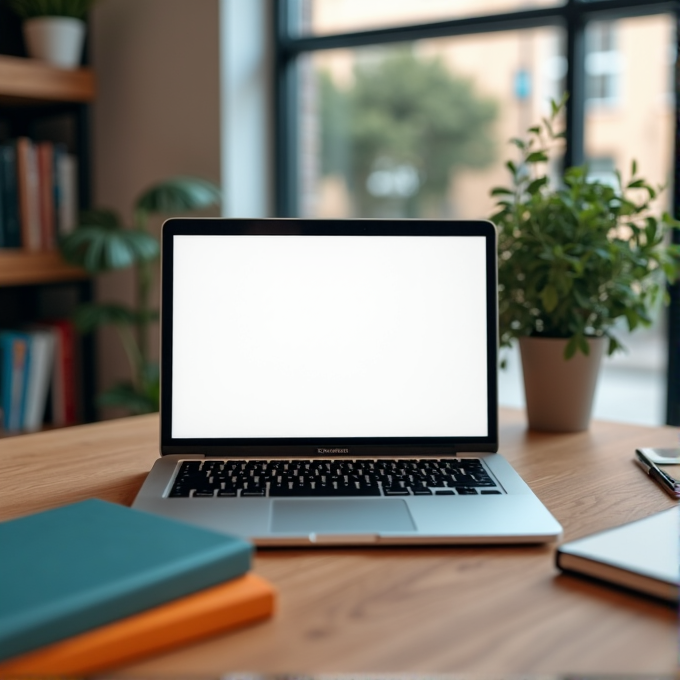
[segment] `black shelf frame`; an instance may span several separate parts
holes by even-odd
[[[584,39],[587,22],[595,20],[611,20],[658,14],[675,14],[678,29],[675,36],[680,35],[680,0],[565,0],[563,5],[456,19],[326,35],[298,35],[292,21],[299,0],[278,0],[275,4],[274,24],[275,130],[275,194],[276,215],[293,218],[299,214],[298,193],[299,188],[298,163],[299,119],[297,115],[298,91],[296,64],[298,57],[315,51],[381,45],[427,39],[558,26],[565,31],[567,68],[565,88],[570,94],[566,108],[565,167],[577,165],[584,161],[585,100]],[[668,309],[668,379],[666,421],[668,425],[680,425],[680,281],[670,288],[671,302]],[[676,138],[674,178],[674,213],[680,219],[680,67],[676,56]],[[673,238],[680,244],[680,233],[676,233]],[[676,55],[680,55],[680,40]]]

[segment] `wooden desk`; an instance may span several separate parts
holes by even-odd
[[[502,673],[673,673],[677,667],[677,628],[675,611],[665,605],[560,574],[553,567],[554,546],[382,549],[345,549],[260,551],[254,569],[274,583],[280,591],[280,611],[271,621],[141,663],[120,672],[138,677],[187,673],[216,675],[229,671],[277,672],[460,673],[484,675]],[[677,430],[595,422],[587,433],[556,435],[527,433],[522,413],[506,410],[501,413],[501,450],[562,524],[568,540],[672,507],[674,503],[631,462],[635,446],[677,446]],[[146,416],[0,440],[0,520],[94,496],[129,505],[158,454],[158,416]]]

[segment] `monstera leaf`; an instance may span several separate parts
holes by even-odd
[[[176,213],[207,208],[219,204],[221,196],[219,188],[209,181],[197,178],[178,176],[162,182],[153,186],[141,195],[136,202],[136,209],[149,213]]]
[[[63,255],[68,262],[82,267],[92,273],[125,268],[139,262],[150,261],[158,257],[159,247],[156,238],[140,230],[123,228],[114,212],[107,210],[87,211],[81,215],[81,225],[74,231],[61,239],[60,248]]]

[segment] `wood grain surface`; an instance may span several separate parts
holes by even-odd
[[[140,677],[185,674],[215,676],[230,671],[275,673],[462,673],[469,677],[519,674],[675,674],[678,661],[676,612],[663,604],[591,582],[559,574],[554,566],[554,545],[540,546],[371,549],[260,550],[255,561],[255,571],[276,585],[280,594],[279,612],[271,621],[197,644],[120,670],[118,675]],[[676,504],[631,462],[635,446],[677,446],[679,432],[672,428],[656,428],[597,422],[585,433],[554,435],[527,432],[523,413],[504,409],[501,413],[501,450],[564,527],[565,541],[646,516]],[[0,445],[0,520],[91,497],[130,504],[158,453],[158,416],[143,416],[1,440]]]

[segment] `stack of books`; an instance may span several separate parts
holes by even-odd
[[[1,428],[10,433],[38,430],[46,419],[56,426],[74,425],[77,421],[76,404],[76,383],[74,353],[75,349],[75,335],[72,323],[67,320],[56,320],[37,325],[28,331],[0,330],[0,410],[2,414]],[[51,414],[48,414],[48,401],[51,406]]]
[[[0,545],[4,546],[0,569],[0,677],[26,675],[75,676],[108,671],[150,655],[272,616],[275,604],[275,590],[263,579],[250,573],[252,546],[244,540],[98,500],[89,500],[0,524]]]
[[[78,201],[77,182],[77,159],[66,151],[66,146],[45,141],[35,142],[25,136],[0,145],[0,248],[22,248],[31,252],[55,249],[58,236],[69,233],[76,226]]]

